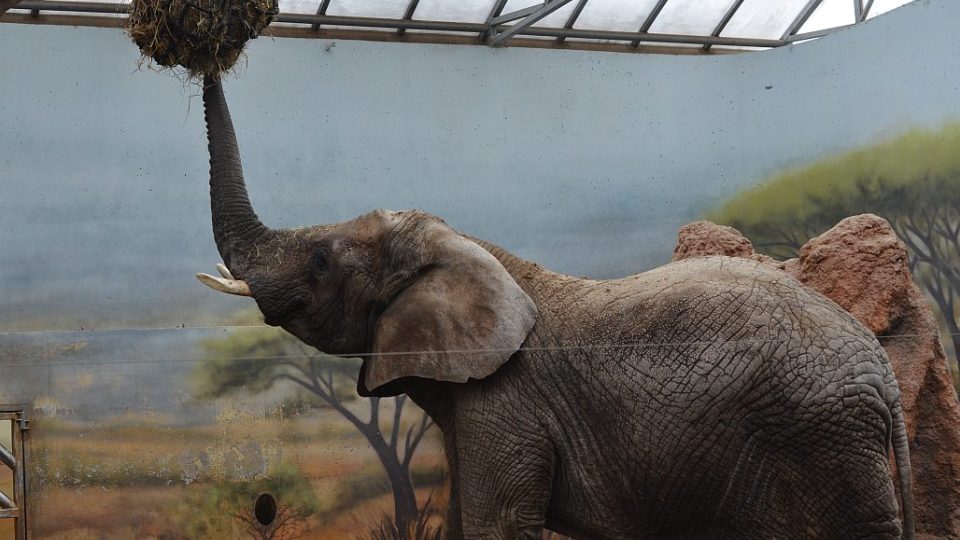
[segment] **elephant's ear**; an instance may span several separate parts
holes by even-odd
[[[538,313],[535,304],[494,256],[474,242],[467,240],[438,220],[426,225],[423,245],[427,247],[419,270],[404,289],[393,298],[375,325],[371,357],[365,361],[361,374],[361,392],[370,395],[390,395],[398,392],[381,387],[399,378],[412,376],[461,383],[471,379],[481,379],[493,373],[519,349],[534,325]]]

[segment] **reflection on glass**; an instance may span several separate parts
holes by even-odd
[[[353,538],[359,523],[369,528],[395,513],[394,500],[407,500],[410,508],[443,514],[442,483],[445,475],[438,430],[408,399],[361,399],[355,392],[358,360],[323,356],[275,328],[240,328],[47,332],[0,335],[0,348],[31,360],[5,362],[0,391],[32,404],[31,487],[37,513],[36,538],[108,537],[243,538],[259,527],[256,500],[264,492],[276,498],[276,516],[269,527],[282,527],[273,537]],[[388,475],[399,468],[408,481],[398,484]],[[379,418],[376,428],[368,426],[374,410]]]

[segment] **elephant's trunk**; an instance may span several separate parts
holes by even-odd
[[[203,94],[210,160],[210,190],[212,221],[215,242],[225,265],[241,278],[248,261],[248,255],[257,241],[270,232],[269,228],[262,224],[254,211],[247,194],[238,147],[230,115],[219,78],[212,76],[205,76]]]

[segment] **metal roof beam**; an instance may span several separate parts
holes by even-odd
[[[740,8],[744,0],[735,0],[731,6],[724,15],[711,34],[713,36],[719,36],[736,13]],[[703,49],[705,52],[710,50],[711,45],[704,45]]]
[[[854,24],[839,26],[808,32],[795,34],[786,38],[784,41],[787,43],[794,43],[814,39],[828,35],[840,30],[846,29],[854,26]]]
[[[590,40],[607,40],[621,43],[596,44],[611,50],[626,50],[628,43],[637,40],[647,43],[726,46],[769,48],[785,45],[787,40],[647,33],[567,28],[528,27],[519,30],[517,35]],[[427,30],[453,32],[481,33],[488,29],[487,25],[480,23],[422,20],[412,20],[289,13],[280,13],[275,17],[275,22],[306,25],[302,30],[307,30],[311,25],[338,26],[347,27],[356,32],[364,29],[407,30]],[[56,0],[23,0],[16,8],[38,12],[57,11],[77,13],[104,14],[127,14],[131,4],[120,4]],[[90,16],[42,15],[43,22],[68,17],[71,25],[84,25],[84,19],[103,26],[119,26],[125,19],[113,17],[105,20]],[[396,38],[395,32],[372,32],[376,36],[382,36],[381,40]],[[27,22],[18,14],[7,13],[5,17],[15,16],[18,22]],[[288,27],[277,27],[277,31],[296,30]],[[439,39],[444,36],[430,34]],[[269,33],[270,26],[265,33]]]
[[[568,18],[564,25],[564,29],[569,29],[573,27],[577,19],[578,19],[588,0],[579,0],[577,5],[571,13]],[[563,43],[565,39],[564,35],[557,38],[557,43]]]
[[[868,0],[864,6],[858,22],[862,22],[866,20],[873,5],[874,0]]]
[[[319,5],[316,13],[318,16],[322,16],[326,15],[327,10],[331,1],[332,0],[322,0]],[[314,31],[319,30],[321,24],[316,24],[311,27]]]
[[[806,5],[798,14],[781,37],[781,39],[785,40],[799,31],[813,13],[819,6],[823,0],[809,0]]]
[[[534,11],[528,14],[522,19],[504,31],[492,35],[488,42],[489,46],[499,46],[505,43],[511,37],[531,26],[557,10],[568,3],[573,0],[548,0]],[[495,32],[496,28],[492,31]]]
[[[853,4],[855,17],[855,22],[861,21],[861,17],[863,10],[863,0],[853,0]]]
[[[650,13],[644,21],[639,30],[639,33],[643,34],[648,33],[656,18],[658,17],[665,6],[668,0],[659,0]],[[641,40],[636,40],[629,44],[633,47],[639,46]]]
[[[496,0],[493,5],[485,21],[485,30],[480,33],[479,38],[484,42],[490,37],[492,30],[492,20],[500,15],[508,0]]]

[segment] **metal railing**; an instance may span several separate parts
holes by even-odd
[[[27,524],[28,518],[26,500],[28,478],[25,467],[28,454],[28,429],[29,424],[22,407],[0,406],[0,429],[10,429],[10,449],[0,442],[0,467],[9,469],[12,474],[12,492],[8,493],[0,489],[0,519],[14,519],[15,540],[26,540],[30,537]]]

